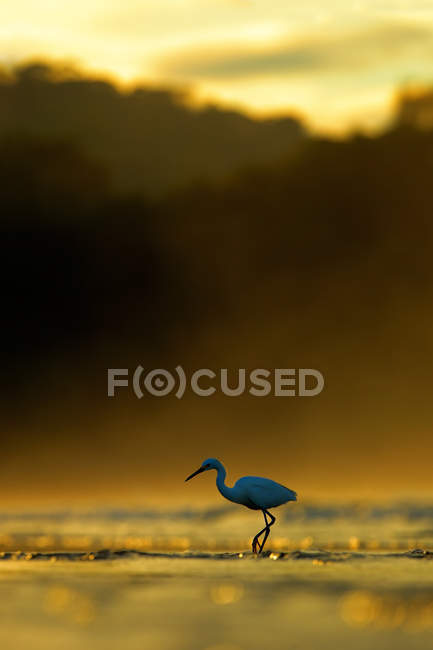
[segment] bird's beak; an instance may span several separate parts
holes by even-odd
[[[185,482],[188,481],[197,475],[203,472],[205,468],[201,467],[199,469],[194,472],[185,479]]]

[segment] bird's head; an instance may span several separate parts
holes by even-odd
[[[186,482],[195,476],[201,473],[215,468],[217,471],[221,464],[217,459],[213,458],[209,458],[204,461],[203,462],[199,469],[194,472],[185,479]]]

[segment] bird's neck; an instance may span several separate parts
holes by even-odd
[[[226,471],[222,463],[218,468],[217,473],[216,484],[219,491],[222,495],[229,500],[234,500],[232,493],[233,489],[225,485]]]

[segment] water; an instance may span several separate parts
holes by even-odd
[[[5,650],[111,649],[200,650],[306,650],[346,648],[357,650],[425,650],[433,647],[433,535],[433,505],[415,503],[368,506],[351,503],[329,507],[317,505],[276,510],[278,520],[269,539],[268,553],[256,558],[249,550],[250,539],[261,525],[260,514],[225,504],[218,509],[157,511],[153,510],[117,510],[10,513],[0,513],[0,647]]]

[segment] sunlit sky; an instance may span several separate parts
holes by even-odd
[[[1,63],[7,64],[39,57],[77,63],[86,70],[109,73],[125,81],[140,80],[188,85],[199,99],[209,99],[238,106],[260,113],[281,112],[291,108],[304,115],[314,127],[340,131],[355,126],[376,127],[389,115],[396,89],[404,84],[428,83],[433,80],[433,0],[304,0],[297,2],[285,0],[115,0],[17,0],[0,3]]]

